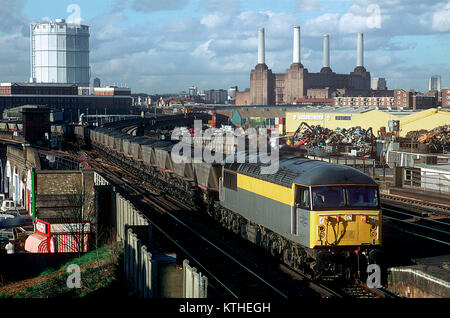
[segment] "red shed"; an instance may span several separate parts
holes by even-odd
[[[35,228],[35,233],[28,237],[25,243],[25,250],[32,253],[78,253],[79,251],[86,252],[88,251],[89,239],[91,228],[90,222],[81,222],[75,220],[59,219],[46,219],[44,220],[36,219]]]

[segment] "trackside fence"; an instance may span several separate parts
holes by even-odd
[[[128,289],[136,296],[142,298],[154,298],[161,297],[161,288],[167,278],[162,273],[160,264],[163,263],[157,256],[152,254],[147,244],[151,239],[152,225],[142,212],[137,209],[132,203],[121,195],[112,184],[113,212],[111,210],[111,215],[114,219],[114,224],[116,232],[116,241],[124,243],[124,275]],[[189,265],[189,260],[183,261],[183,270],[178,283],[177,275],[172,275],[172,281],[166,283],[172,286],[179,286],[183,290],[178,294],[185,298],[207,298],[207,293],[208,279],[200,273],[194,268]],[[107,186],[111,184],[107,179],[95,171],[94,180],[96,186]],[[147,232],[145,239],[142,239],[142,232]],[[177,292],[173,293],[164,293],[164,295],[177,295]]]
[[[183,263],[183,298],[207,298],[207,291],[208,281],[207,277],[198,272],[196,268],[189,265],[189,261],[185,260]]]

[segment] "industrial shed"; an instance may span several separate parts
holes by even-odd
[[[227,110],[220,110],[216,111],[217,113],[228,117],[231,124],[242,127],[246,126],[254,128],[261,128],[278,129],[281,135],[284,132],[285,124],[284,125],[286,112],[288,108],[284,107],[238,107],[233,109]]]
[[[389,128],[389,121],[396,120],[400,120],[400,136],[404,137],[410,131],[424,129],[429,130],[450,123],[450,111],[436,108],[421,111],[405,110],[384,110],[368,107],[315,107],[309,106],[304,108],[300,111],[296,110],[286,110],[286,134],[294,133],[302,122],[306,122],[310,125],[319,125],[330,129],[343,128],[349,128],[359,126],[364,129],[371,127],[375,133],[382,127]]]
[[[400,123],[400,135],[404,136],[410,131],[415,131],[423,129],[431,130],[437,127],[450,124],[450,109],[439,109],[433,108],[417,112],[415,112],[407,116],[401,118]]]

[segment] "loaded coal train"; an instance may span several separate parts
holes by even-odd
[[[364,264],[372,261],[381,245],[381,212],[378,186],[372,178],[353,168],[299,157],[290,153],[280,152],[279,169],[275,174],[261,174],[261,163],[218,163],[196,162],[187,155],[182,163],[172,158],[172,150],[176,142],[158,140],[147,137],[135,137],[110,128],[88,129],[84,127],[76,127],[75,134],[89,140],[94,148],[129,172],[141,176],[145,180],[190,204],[199,206],[223,226],[266,250],[292,268],[307,273],[316,278],[351,278],[364,271]]]

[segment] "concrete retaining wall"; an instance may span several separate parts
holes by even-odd
[[[191,267],[188,260],[183,261],[183,298],[207,298],[207,293],[208,279],[199,272],[198,273],[196,267]]]
[[[124,241],[126,234],[126,226],[130,226],[141,225],[149,226],[149,222],[141,212],[137,210],[131,202],[121,196],[120,194],[116,193],[116,208],[117,230],[117,241]]]
[[[400,296],[410,298],[450,298],[450,283],[439,278],[426,273],[422,270],[423,266],[416,265],[416,266],[409,267],[389,268],[388,271],[388,289]]]
[[[128,288],[136,295],[141,298],[206,298],[208,282],[207,278],[198,273],[196,269],[189,266],[187,259],[183,263],[183,270],[176,268],[176,258],[167,257],[167,255],[152,255],[145,243],[151,241],[152,226],[144,215],[129,201],[116,191],[113,186],[113,207],[112,216],[115,216],[116,234],[116,240],[124,243],[124,273]],[[96,186],[103,186],[110,185],[108,181],[96,172],[93,179]]]
[[[146,298],[153,298],[157,297],[155,289],[155,275],[154,270],[155,268],[151,253],[147,251],[147,247],[138,239],[137,235],[131,229],[127,229],[127,236],[125,242],[124,265],[124,273],[128,286],[129,290],[133,291],[133,293],[139,297]]]

